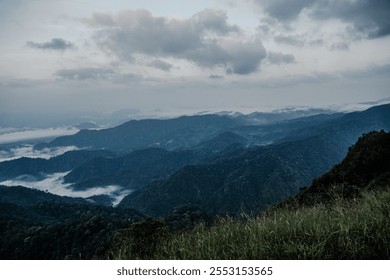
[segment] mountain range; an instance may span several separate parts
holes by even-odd
[[[50,142],[37,144],[34,149],[75,146],[79,148],[48,159],[38,158],[21,158],[0,162],[0,184],[9,186],[0,186],[0,259],[78,259],[105,258],[115,251],[115,243],[128,235],[143,246],[150,241],[150,250],[154,250],[155,242],[160,237],[192,228],[194,223],[201,222],[207,227],[217,215],[238,216],[242,213],[258,214],[274,208],[309,207],[318,203],[333,203],[334,198],[357,199],[363,190],[385,189],[389,186],[390,168],[389,134],[390,126],[390,104],[370,108],[364,111],[348,113],[318,112],[320,114],[296,118],[292,115],[270,116],[262,113],[246,115],[238,114],[223,114],[182,117],[164,120],[133,120],[113,128],[82,130],[74,135],[57,138]],[[34,188],[53,174],[64,174],[55,182],[57,189],[63,189],[72,194],[85,193],[83,197],[69,197],[52,194],[51,184],[43,192]],[[119,196],[113,198],[111,193],[92,193],[97,189],[101,191],[113,186]],[[116,207],[112,207],[113,200],[124,197]],[[20,186],[10,183],[17,182]]]
[[[62,180],[68,189],[75,191],[83,191],[115,185],[124,190],[133,191],[122,200],[118,207],[131,208],[153,216],[166,216],[174,209],[183,205],[199,207],[209,212],[235,214],[244,211],[261,211],[297,193],[299,189],[310,184],[314,178],[320,175],[339,162],[346,154],[349,148],[362,134],[375,130],[390,130],[390,104],[370,108],[364,111],[348,113],[335,113],[320,111],[316,115],[302,116],[302,112],[296,115],[286,114],[279,117],[262,113],[227,115],[221,114],[188,116],[164,120],[133,120],[112,128],[83,130],[73,135],[56,138],[52,142],[36,144],[35,149],[42,149],[50,147],[76,146],[81,150],[71,151],[50,159],[24,158],[0,162],[0,181],[7,182],[15,180],[24,181],[27,187],[29,181],[39,181],[54,173],[67,172]],[[108,204],[109,199],[99,195],[94,197],[95,203]]]

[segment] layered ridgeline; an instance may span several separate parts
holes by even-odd
[[[376,129],[390,130],[390,106],[386,105],[372,108],[363,112],[350,113],[313,126],[301,127],[295,130],[278,143],[270,145],[237,150],[228,154],[217,157],[207,163],[184,167],[166,180],[156,182],[125,197],[120,204],[121,207],[133,208],[154,216],[164,216],[168,214],[176,207],[183,205],[196,206],[208,211],[221,214],[234,214],[251,211],[261,211],[274,204],[288,197],[297,193],[300,187],[309,185],[313,179],[320,175],[342,159],[346,153],[349,146],[355,142],[361,134]],[[289,121],[291,126],[294,121]]]
[[[390,104],[371,108],[365,111],[346,114],[322,114],[297,118],[292,117],[301,115],[284,115],[259,113],[248,115],[213,115],[195,116],[164,120],[148,120],[130,121],[114,128],[95,130],[83,130],[72,136],[60,137],[49,143],[38,144],[35,148],[69,146],[77,146],[80,150],[68,152],[62,155],[48,159],[21,158],[16,160],[0,162],[0,180],[4,182],[23,181],[26,186],[32,181],[38,182],[54,172],[64,176],[62,182],[67,189],[77,191],[84,191],[115,186],[127,192],[137,190],[124,199],[120,206],[134,208],[155,216],[165,216],[174,208],[181,205],[197,206],[211,212],[220,213],[235,213],[243,211],[260,211],[275,203],[298,192],[300,187],[308,185],[315,177],[320,175],[342,159],[348,149],[362,134],[374,130],[390,130]],[[94,197],[97,203],[112,203],[112,199]]]
[[[244,215],[236,219],[226,217],[217,219],[213,226],[202,224],[186,232],[166,234],[162,227],[153,232],[153,245],[148,252],[147,258],[164,259],[390,259],[390,133],[380,132],[371,132],[361,138],[349,151],[345,159],[325,174],[314,181],[312,185],[295,196],[259,215],[251,216]],[[145,256],[138,253],[131,238],[118,241],[116,253],[114,257],[125,259]]]
[[[142,149],[150,147],[159,147],[171,150],[174,149],[184,149],[196,145],[205,140],[217,135],[219,132],[228,130],[240,124],[240,120],[226,116],[212,115],[203,115],[199,116],[185,116],[174,119],[164,120],[151,119],[149,120],[133,120],[116,127],[100,130],[82,130],[75,135],[60,137],[47,144],[38,144],[36,148],[62,146],[69,146],[73,145],[83,148],[100,149],[104,149],[116,151],[129,151]]]

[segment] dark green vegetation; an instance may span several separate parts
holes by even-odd
[[[262,216],[247,218],[243,221],[239,221],[229,218],[220,218],[217,224],[209,228],[200,225],[189,232],[174,235],[160,242],[152,257],[158,259],[390,259],[390,191],[385,191],[370,193],[363,193],[361,198],[351,201],[336,200],[331,206],[322,204],[290,210],[282,209],[271,211]],[[127,259],[127,256],[118,254],[119,258]]]
[[[349,152],[342,162],[333,167],[331,170],[315,180],[313,182],[311,187],[303,190],[296,196],[294,201],[286,201],[286,203],[297,203],[300,205],[314,205],[317,201],[321,202],[332,201],[334,196],[344,198],[354,198],[360,194],[362,190],[377,190],[384,186],[385,190],[390,184],[390,133],[382,132],[371,132],[362,136],[357,143],[349,148]]]
[[[27,189],[22,187],[0,187],[0,259],[86,259],[105,258],[112,242],[115,231],[129,226],[132,222],[142,219],[143,215],[132,209],[119,209],[94,205],[82,199],[76,199],[57,196],[34,190]]]

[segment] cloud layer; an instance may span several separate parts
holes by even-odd
[[[63,178],[68,172],[62,173],[55,173],[47,175],[46,179],[40,180],[36,180],[31,176],[21,176],[12,180],[7,180],[0,183],[0,185],[9,186],[23,186],[25,187],[49,192],[53,194],[62,196],[75,197],[88,198],[92,196],[105,195],[109,196],[114,200],[113,205],[115,206],[127,195],[133,191],[131,190],[124,190],[121,186],[113,185],[98,187],[91,188],[83,191],[75,191],[72,189],[70,184],[65,184]]]
[[[272,18],[284,22],[290,22],[294,20],[305,10],[313,19],[322,20],[336,19],[351,24],[350,32],[359,37],[376,38],[386,36],[390,34],[390,20],[389,16],[390,10],[390,1],[386,0],[350,0],[346,1],[324,0],[251,0],[263,8],[266,13]]]
[[[65,135],[69,135],[77,133],[80,130],[73,127],[54,127],[56,128],[38,129],[27,129],[11,131],[6,131],[2,133],[0,132],[0,144],[9,143],[20,141],[24,141],[28,140],[45,138],[62,136]]]
[[[111,76],[114,72],[114,71],[110,69],[96,68],[78,68],[74,69],[63,69],[56,72],[57,76],[63,79],[70,80],[91,80],[89,79],[98,80],[102,80],[106,79]]]
[[[15,148],[7,149],[0,150],[0,162],[14,160],[22,157],[33,158],[40,158],[47,159],[58,156],[67,152],[70,151],[78,150],[79,148],[75,146],[58,147],[46,148],[39,150],[34,149],[34,146],[30,145],[23,145]]]
[[[246,38],[242,40],[236,40],[231,35],[241,33],[240,27],[227,23],[227,14],[219,10],[206,9],[196,14],[189,19],[176,19],[153,16],[148,10],[129,10],[113,15],[102,13],[95,14],[85,22],[98,29],[95,38],[99,46],[112,55],[129,63],[135,63],[137,55],[144,55],[150,57],[162,57],[187,60],[203,68],[223,68],[228,73],[246,75],[257,71],[262,61],[266,57],[266,52],[260,40],[256,38]],[[173,66],[156,58],[150,65],[168,72]]]

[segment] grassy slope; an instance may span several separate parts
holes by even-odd
[[[191,232],[175,236],[168,241],[162,242],[155,257],[160,259],[390,259],[390,190],[376,193],[364,193],[360,199],[353,201],[338,201],[331,206],[321,204],[316,206],[294,209],[275,209],[266,215],[243,221],[235,221],[229,218],[220,220],[218,224],[208,229],[200,225]]]
[[[379,192],[364,192],[360,198],[353,200],[340,200],[328,205],[321,204],[313,206],[300,208],[282,208],[274,209],[261,216],[251,218],[246,216],[241,220],[234,220],[230,218],[220,218],[218,223],[210,228],[199,225],[189,232],[165,236],[154,246],[152,254],[147,258],[162,259],[390,259],[390,190],[383,190]],[[127,259],[137,257],[133,254],[128,256],[123,250],[117,258]]]

